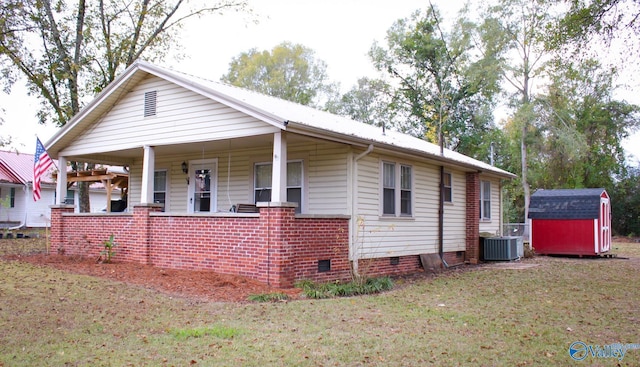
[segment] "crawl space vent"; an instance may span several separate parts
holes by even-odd
[[[331,270],[331,260],[319,260],[318,263],[318,272],[327,272]]]

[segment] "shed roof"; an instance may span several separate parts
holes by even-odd
[[[531,197],[528,217],[531,219],[595,219],[599,217],[600,209],[600,200],[603,193],[606,195],[606,190],[602,188],[590,188],[586,189],[562,189],[546,190],[542,189],[535,192]]]

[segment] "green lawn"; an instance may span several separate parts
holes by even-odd
[[[524,261],[538,266],[525,269],[511,270],[488,266],[452,271],[436,278],[396,282],[396,289],[379,295],[339,299],[265,303],[205,303],[172,297],[147,289],[13,261],[0,261],[0,366],[242,366],[290,365],[313,366],[414,366],[435,365],[458,366],[618,365],[618,359],[590,357],[580,362],[573,361],[568,354],[569,345],[577,340],[589,345],[607,345],[618,342],[640,344],[640,244],[614,244],[614,252],[633,259],[575,259],[540,257]],[[620,365],[640,366],[640,350],[628,350]]]

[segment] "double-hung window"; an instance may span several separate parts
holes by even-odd
[[[162,204],[162,211],[165,211],[166,198],[167,184],[167,170],[159,170],[154,172],[154,193],[153,202],[158,204]]]
[[[449,203],[453,202],[452,189],[452,177],[451,173],[444,173],[443,178],[443,188],[444,202],[448,202]]]
[[[412,167],[408,165],[397,164],[393,162],[382,162],[382,214],[386,216],[412,216],[412,202],[413,198],[412,191]]]
[[[302,161],[289,161],[287,164],[287,201],[297,203],[296,213],[302,213],[303,185],[303,166]],[[272,163],[260,163],[255,164],[254,187],[254,203],[271,201],[272,167]]]
[[[480,181],[480,220],[491,220],[491,182],[487,181]]]

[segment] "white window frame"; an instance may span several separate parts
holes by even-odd
[[[480,181],[480,193],[479,197],[480,207],[480,221],[491,221],[491,181]],[[486,197],[485,192],[485,186],[489,187],[488,188],[488,197]],[[488,213],[486,212],[485,207],[485,203],[488,203]]]
[[[382,160],[380,164],[380,210],[380,216],[385,217],[404,217],[411,218],[414,216],[415,200],[414,168],[412,165],[388,160]],[[385,193],[389,190],[393,190],[393,213],[389,213],[385,212]],[[403,192],[409,192],[410,198],[408,203],[409,209],[409,213],[403,213],[402,202]],[[385,182],[385,167],[393,167],[393,182]],[[410,176],[409,181],[409,188],[403,187],[403,168],[408,168]],[[404,181],[405,185],[408,182]]]
[[[165,168],[162,168],[154,170],[154,180],[153,195],[153,199],[154,203],[157,203],[155,195],[157,194],[155,193],[164,193],[164,201],[162,209],[163,213],[166,209],[167,205],[168,194],[169,188],[169,170]],[[160,172],[164,172],[165,174],[165,186],[164,190],[157,190],[155,183],[156,181],[156,174]]]
[[[289,176],[287,173],[287,196],[289,189],[293,189],[300,188],[300,201],[296,209],[296,213],[303,213],[304,209],[306,193],[306,183],[305,174],[304,159],[292,159],[287,161],[287,170],[290,163],[300,163],[301,172],[300,173],[300,177],[301,181],[299,186],[297,185],[293,186],[289,186]],[[271,184],[271,180],[267,180],[268,182],[268,186],[260,187],[261,188],[256,187],[257,177],[257,166],[266,166],[273,167],[273,162],[255,162],[253,165],[252,196],[252,203],[256,204],[256,191],[259,189],[265,189],[272,190]],[[288,196],[286,201],[290,201],[288,198]]]
[[[454,195],[453,188],[453,176],[451,172],[446,172],[445,170],[443,180],[443,199],[444,203],[453,203],[453,193]],[[447,190],[449,190],[450,196],[448,200],[445,194]],[[446,177],[449,177],[449,184],[447,187],[446,182]]]

